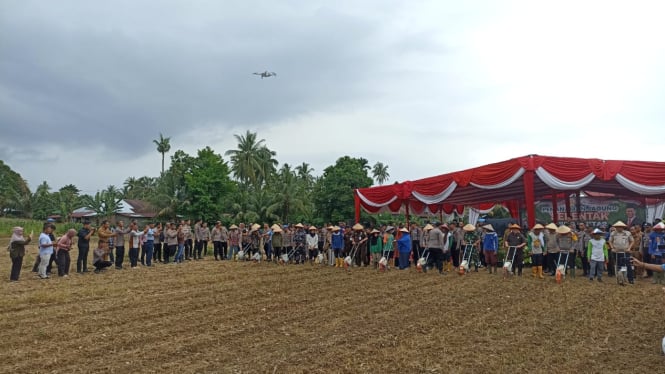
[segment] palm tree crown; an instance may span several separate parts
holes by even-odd
[[[162,154],[162,175],[164,172],[164,163],[165,153],[167,153],[170,149],[171,148],[170,143],[170,137],[166,137],[165,139],[161,133],[159,135],[159,140],[153,140],[157,147],[157,151]]]
[[[381,185],[387,181],[390,175],[388,172],[388,166],[383,164],[382,162],[376,162],[374,166],[373,165],[372,173],[374,178],[379,185]]]

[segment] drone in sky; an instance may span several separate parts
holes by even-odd
[[[266,78],[272,77],[276,77],[278,75],[274,72],[265,71],[263,72],[256,72],[252,74],[261,76],[261,79]]]

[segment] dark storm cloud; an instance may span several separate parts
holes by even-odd
[[[84,2],[69,4],[71,8],[57,9],[58,4],[39,2],[44,7],[54,7],[52,14],[43,9],[34,14],[29,11],[33,3],[4,3],[0,27],[0,47],[3,57],[0,63],[0,125],[3,134],[0,146],[31,139],[30,145],[37,147],[44,142],[53,143],[53,136],[65,146],[107,146],[131,157],[126,151],[153,152],[151,141],[159,132],[174,137],[205,125],[260,127],[302,113],[333,108],[357,101],[369,92],[363,83],[382,55],[373,41],[378,31],[376,24],[325,8],[312,8],[301,12],[298,7],[281,6],[255,17],[244,13],[253,8],[245,2],[242,8],[225,9],[215,3],[200,3],[210,8],[190,10],[180,17],[179,7],[168,10],[168,4],[157,14],[152,14],[149,8],[135,10],[144,15],[127,14],[126,24],[122,20],[127,10],[121,6],[108,8],[108,19],[90,10]],[[262,80],[251,72],[269,70],[279,73],[277,77]],[[200,24],[188,18],[200,13],[207,15]]]

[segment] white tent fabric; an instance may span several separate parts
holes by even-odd
[[[540,166],[535,172],[538,177],[546,184],[550,187],[557,190],[578,190],[592,182],[595,177],[593,173],[588,174],[587,176],[577,181],[570,181],[572,182],[563,181],[555,177]]]
[[[657,186],[648,186],[637,183],[626,178],[620,174],[616,174],[615,178],[623,187],[637,193],[644,195],[656,195],[665,193],[665,185]]]

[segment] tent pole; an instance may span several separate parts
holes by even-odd
[[[552,217],[553,223],[558,224],[558,214],[557,195],[557,191],[553,190],[552,190],[551,194],[552,202]]]
[[[582,217],[583,217],[582,213],[581,196],[582,191],[580,190],[578,190],[576,194],[576,207],[577,217],[576,221],[578,222],[582,221]]]
[[[408,229],[410,226],[410,209],[409,207],[410,205],[408,200],[407,199],[405,203],[406,205],[406,225]]]
[[[357,193],[354,193],[354,197],[355,213],[355,223],[359,223],[360,219],[360,199]]]
[[[525,171],[523,178],[524,184],[524,192],[526,209],[527,221],[529,228],[533,227],[535,224],[535,207],[534,184],[534,171],[529,169]]]
[[[567,222],[572,216],[571,213],[571,206],[570,197],[571,193],[567,192],[564,193],[565,199],[565,211],[566,215],[565,218]]]

